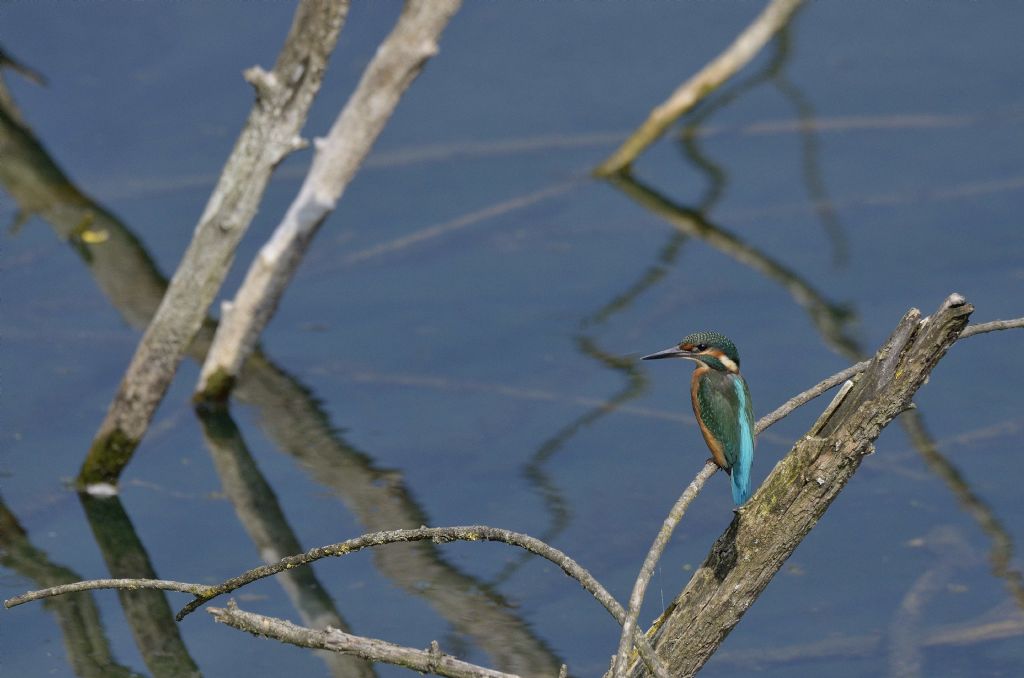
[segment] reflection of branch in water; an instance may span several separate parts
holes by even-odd
[[[378,468],[370,457],[347,443],[333,427],[317,401],[300,383],[256,353],[242,372],[234,395],[240,400],[259,409],[259,423],[281,451],[295,458],[299,465],[318,483],[333,490],[368,531],[418,527],[430,522],[404,483],[400,472]],[[449,565],[430,542],[415,542],[376,550],[373,556],[379,573],[407,592],[428,602],[457,631],[490,656],[498,669],[523,675],[555,675],[561,663],[524,623],[509,611],[510,605],[489,586]]]
[[[646,388],[646,378],[637,368],[632,359],[625,359],[605,352],[589,337],[581,335],[576,338],[577,346],[582,353],[599,361],[607,367],[625,373],[628,383],[615,394],[570,422],[545,441],[530,458],[523,470],[524,475],[545,502],[550,519],[550,525],[539,539],[549,543],[567,528],[570,517],[570,512],[561,490],[545,471],[544,466],[572,437],[624,403],[640,395]],[[501,584],[532,559],[528,553],[516,558],[503,568],[491,581],[493,585]]]
[[[215,405],[201,405],[195,410],[202,425],[203,434],[225,493],[235,510],[237,516],[265,563],[273,563],[286,556],[304,551],[288,522],[274,492],[252,457],[242,436],[226,407]],[[275,578],[285,591],[306,626],[316,629],[335,628],[350,633],[350,628],[336,608],[330,595],[317,578],[312,568],[293,568],[278,574]],[[317,653],[326,664],[332,675],[347,678],[369,678],[376,675],[371,664],[357,656],[323,651]]]
[[[1020,571],[1011,568],[1013,557],[1013,542],[1008,532],[986,503],[975,494],[957,469],[939,451],[927,430],[919,413],[912,410],[902,414],[902,424],[912,443],[933,473],[943,480],[956,497],[960,505],[975,521],[992,542],[989,557],[993,574],[1004,580],[1018,606],[1024,611],[1024,577]]]
[[[545,535],[545,541],[549,541],[563,529],[568,520],[568,511],[556,488],[543,471],[543,465],[575,434],[609,412],[643,393],[647,385],[644,373],[638,369],[632,359],[623,359],[603,351],[592,337],[581,335],[576,340],[581,352],[609,367],[623,373],[627,380],[626,385],[603,405],[594,409],[568,424],[540,447],[526,467],[526,475],[538,488],[548,505],[552,518],[552,526]],[[728,178],[723,168],[704,154],[698,142],[700,128],[709,117],[730,104],[747,91],[765,80],[776,67],[770,64],[755,75],[704,106],[687,123],[682,136],[683,148],[689,159],[707,178],[707,188],[697,210],[702,213],[712,209],[723,194]],[[641,295],[663,279],[672,268],[689,234],[678,229],[660,250],[657,260],[628,288],[580,323],[584,330],[608,321],[613,315],[627,308]],[[519,566],[514,562],[502,572],[500,577],[507,577]]]
[[[70,666],[77,675],[86,678],[125,678],[138,676],[131,669],[116,662],[101,620],[98,607],[91,593],[83,592],[46,599],[43,604],[44,608],[53,614],[60,629]],[[70,569],[50,562],[46,553],[32,545],[25,530],[4,503],[0,499],[0,566],[33,582],[41,589],[81,581],[81,577]],[[44,645],[37,645],[42,652]]]
[[[889,666],[889,676],[897,678],[913,678],[921,675],[924,662],[923,643],[923,622],[925,610],[930,601],[944,589],[956,570],[969,566],[973,559],[971,550],[957,530],[950,526],[939,526],[931,530],[924,541],[924,546],[929,552],[929,565],[917,578],[904,596],[891,621],[888,634]]]
[[[119,598],[137,647],[146,664],[153,676],[199,676],[200,672],[185,646],[171,610],[163,591],[140,589],[136,590],[117,590]],[[146,551],[121,503],[116,496],[101,498],[80,494],[80,499],[91,529],[112,577],[123,578],[156,579],[156,574]]]
[[[943,480],[956,497],[960,505],[975,521],[992,542],[989,557],[993,574],[1004,580],[1017,605],[1024,611],[1024,575],[1019,571],[1011,568],[1014,548],[1012,538],[988,505],[976,495],[956,468],[942,453],[925,426],[922,414],[918,408],[904,413],[898,418],[912,445],[925,462],[931,472]],[[844,355],[855,362],[866,356],[860,346],[854,345]]]
[[[710,176],[720,176],[722,180],[718,187],[724,186],[724,171],[707,157],[696,143],[698,139],[708,136],[714,131],[703,124],[714,112],[730,104],[748,91],[769,81],[773,82],[782,94],[790,100],[797,112],[798,122],[791,128],[800,134],[803,141],[803,172],[814,209],[822,220],[833,244],[833,262],[846,263],[848,255],[848,243],[832,203],[827,194],[818,161],[817,123],[812,106],[800,89],[786,78],[785,69],[791,58],[791,23],[780,29],[773,42],[774,52],[771,58],[759,72],[704,104],[694,114],[680,136],[689,161]],[[709,205],[720,197],[712,189],[695,210],[707,216]]]
[[[845,326],[854,318],[849,310],[830,304],[796,274],[770,259],[732,235],[714,226],[703,217],[702,210],[693,210],[677,205],[627,174],[610,178],[611,182],[636,201],[668,221],[680,232],[703,239],[725,253],[782,283],[801,306],[807,309],[815,325],[827,343],[840,354],[855,361],[863,358],[863,351],[856,341],[846,335]],[[900,419],[915,447],[935,473],[945,480],[960,502],[992,540],[991,560],[994,574],[1005,580],[1018,604],[1024,607],[1024,582],[1020,573],[1009,568],[1012,557],[1012,539],[988,507],[974,495],[953,466],[941,455],[924,428],[918,412],[906,412]],[[697,166],[706,170],[716,167],[700,154],[695,144],[700,132],[687,129],[682,136],[683,143]],[[780,51],[769,68],[780,65],[785,54],[785,30],[780,36]],[[805,161],[816,152],[809,137],[805,135]],[[814,126],[809,108],[804,106],[801,113],[808,115],[807,134]],[[837,255],[846,248],[837,240]],[[818,199],[817,205],[829,204],[828,200]],[[801,95],[793,88],[798,103]]]
[[[749,669],[764,669],[771,666],[786,666],[796,676],[795,667],[819,660],[866,658],[877,658],[884,649],[887,638],[881,631],[858,636],[832,636],[813,642],[782,646],[768,646],[742,650],[726,650],[716,653],[715,660],[718,665],[738,667]],[[923,631],[921,635],[921,647],[926,648],[947,648],[968,646],[1024,636],[1024,615],[1017,609],[1002,604],[976,618],[966,622],[936,626]]]
[[[815,210],[832,242],[833,262],[837,267],[848,263],[848,242],[845,232],[827,192],[818,160],[819,148],[814,122],[815,116],[813,106],[801,90],[789,80],[784,68],[780,67],[773,75],[773,81],[780,92],[793,104],[800,122],[800,132],[803,144],[802,150],[803,172],[808,192]],[[788,62],[791,47],[790,24],[780,30],[775,39],[781,62]]]
[[[711,116],[730,105],[751,90],[767,81],[779,70],[786,55],[779,47],[777,39],[775,52],[769,61],[755,73],[714,97],[702,102],[689,118],[680,135],[681,146],[687,160],[706,176],[708,184],[705,194],[697,203],[696,211],[706,215],[721,198],[728,181],[728,176],[724,169],[707,155],[699,145],[699,140],[708,136],[711,130],[705,123]]]
[[[569,423],[540,445],[524,468],[525,477],[536,489],[547,505],[551,524],[541,537],[543,541],[550,542],[568,526],[570,513],[559,488],[548,476],[543,467],[575,435],[609,413],[618,410],[627,402],[641,395],[646,388],[647,382],[643,372],[638,369],[633,359],[614,355],[601,348],[593,337],[584,332],[589,329],[606,322],[615,314],[629,307],[633,301],[664,278],[675,262],[686,237],[683,233],[674,233],[660,250],[655,263],[648,267],[634,283],[595,312],[579,321],[582,333],[575,338],[580,352],[607,367],[623,374],[626,379],[626,385],[609,398]],[[517,560],[511,562],[492,580],[496,583],[505,581],[529,559],[521,555]]]
[[[350,254],[340,259],[340,264],[347,265],[361,262],[382,255],[402,250],[416,244],[438,237],[487,221],[559,196],[569,191],[581,183],[579,179],[571,179],[476,210],[447,221],[424,228]]]
[[[851,311],[830,303],[796,273],[770,258],[732,234],[710,223],[700,212],[677,204],[628,175],[618,175],[608,180],[614,185],[639,204],[667,221],[681,233],[700,239],[738,261],[782,284],[799,305],[806,309],[813,322],[830,346],[842,354],[857,350],[856,342],[846,335],[846,326],[853,318]]]
[[[672,234],[668,241],[662,247],[657,256],[657,263],[648,267],[644,273],[622,293],[615,297],[596,312],[580,321],[580,326],[584,329],[605,323],[613,315],[629,307],[635,299],[661,281],[671,269],[679,255],[680,250],[686,239],[685,235],[677,232]]]
[[[0,147],[4,147],[4,162],[0,164],[0,182],[25,213],[36,214],[48,221],[60,237],[69,239],[112,304],[133,327],[145,327],[160,302],[167,283],[137,238],[121,223],[73,186],[26,127],[19,124],[0,107]],[[238,399],[256,406],[260,422],[281,449],[292,455],[317,481],[333,489],[370,531],[418,526],[428,521],[407,489],[399,473],[377,469],[369,457],[348,445],[331,425],[313,396],[301,385],[257,352],[242,371],[236,392]],[[376,556],[377,570],[411,595],[425,599],[452,627],[493,659],[494,666],[521,675],[557,675],[561,662],[490,587],[445,562],[432,544],[415,544],[382,549]],[[201,362],[212,337],[214,322],[208,320],[190,347],[189,356]]]
[[[16,60],[0,46],[0,69],[5,68],[10,68],[35,84],[41,86],[46,85],[46,78],[40,73]]]

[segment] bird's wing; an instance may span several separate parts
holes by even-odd
[[[720,443],[732,477],[734,500],[742,504],[750,494],[750,470],[752,465],[754,442],[753,434],[754,426],[751,398],[745,381],[738,375],[710,372],[700,383],[697,394],[700,400],[701,419],[704,425]]]

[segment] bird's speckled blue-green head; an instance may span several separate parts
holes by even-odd
[[[712,369],[725,372],[738,373],[740,361],[737,349],[731,340],[721,333],[710,331],[702,331],[688,335],[681,340],[678,345],[643,357],[643,360],[669,358],[682,358],[692,360],[705,365]]]

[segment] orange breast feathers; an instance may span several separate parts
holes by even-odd
[[[704,439],[712,454],[714,462],[721,468],[725,470],[729,470],[729,465],[727,461],[721,445],[714,437],[706,426],[700,414],[698,398],[698,389],[701,376],[711,370],[708,366],[698,363],[698,367],[694,370],[691,380],[691,402],[695,417]]]

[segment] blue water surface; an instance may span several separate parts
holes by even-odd
[[[976,322],[1024,316],[1024,77],[1020,68],[1024,9],[1013,3],[810,3],[762,54],[638,159],[629,185],[592,179],[589,172],[669,93],[721,51],[760,10],[756,3],[470,3],[461,9],[315,241],[263,338],[259,364],[246,373],[230,410],[246,448],[255,516],[279,516],[301,550],[399,526],[488,524],[541,536],[588,568],[622,602],[665,513],[708,456],[688,403],[689,365],[634,362],[700,328],[723,331],[737,343],[757,416],[878,348],[909,307],[929,314],[953,291],[968,297]],[[0,586],[4,598],[65,580],[111,577],[119,557],[167,579],[215,584],[276,555],[247,516],[189,403],[200,365],[187,357],[122,481],[119,519],[83,504],[70,487],[153,308],[183,252],[254,99],[240,72],[255,64],[271,67],[295,11],[289,3],[10,3],[0,8],[0,44],[6,53],[47,77],[43,88],[6,69],[3,77],[25,125],[93,209],[106,209],[139,244],[112,260],[91,259],[39,204],[27,204],[20,173],[3,172],[0,220],[21,226],[0,236],[0,499]],[[871,456],[701,672],[705,675],[1011,675],[1024,671],[1021,562],[1024,342],[1019,330],[973,337],[955,345],[916,397],[917,410],[888,426]],[[243,609],[305,623],[297,590],[322,597],[352,632],[421,648],[434,641],[460,658],[521,675],[601,675],[618,641],[616,622],[555,566],[504,545],[407,545],[318,562],[299,584],[267,580],[233,594]],[[206,676],[360,675],[319,655],[233,631],[200,611],[180,623],[173,670],[154,663],[130,604],[110,590],[79,594],[81,609],[34,603],[0,613],[0,667],[10,676],[187,675],[188,660]],[[718,473],[692,506],[655,572],[640,619],[648,624],[686,583],[733,515],[727,479]],[[354,3],[303,134],[324,135],[401,9],[398,2]],[[312,158],[306,149],[279,166],[218,300],[228,299],[294,196]],[[753,474],[755,488],[825,406],[816,400],[759,437]],[[12,146],[0,145],[0,165],[15,168]],[[378,664],[376,676],[408,675],[406,670]],[[172,612],[188,597],[169,593]],[[102,291],[110,278],[126,293]],[[80,662],[93,656],[101,675]]]

